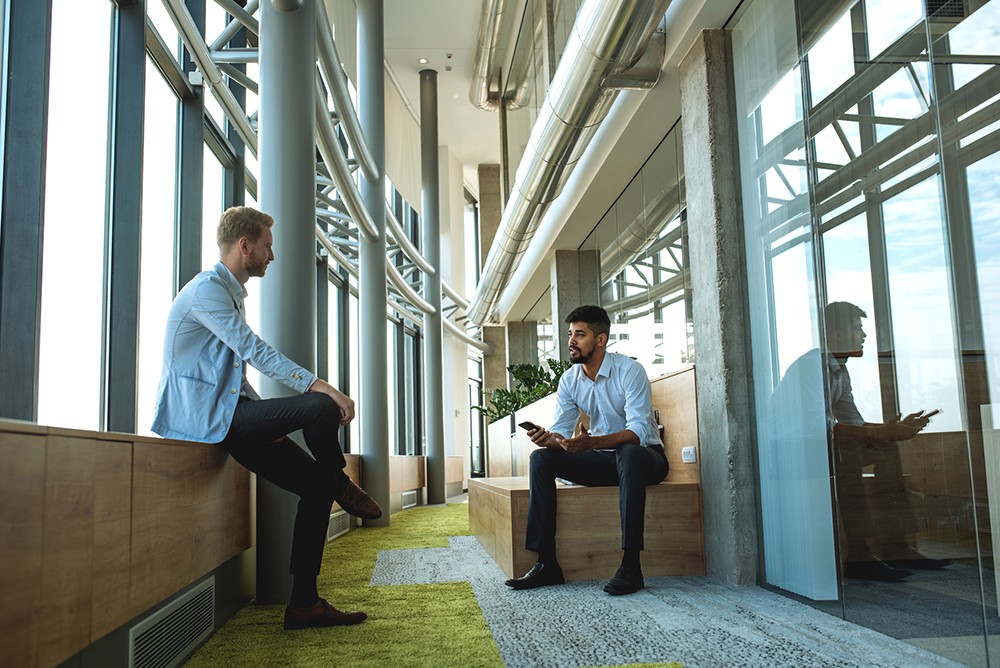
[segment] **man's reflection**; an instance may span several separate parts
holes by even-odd
[[[847,578],[877,580],[900,580],[910,575],[912,569],[939,569],[949,564],[947,560],[927,558],[916,550],[906,538],[919,530],[905,488],[898,441],[907,441],[924,429],[937,411],[912,413],[903,418],[899,415],[884,423],[866,422],[855,404],[847,363],[853,357],[862,357],[865,335],[862,322],[867,313],[850,302],[832,302],[825,309],[826,342],[828,352],[820,360],[819,351],[811,351],[790,366],[781,385],[792,379],[804,394],[816,396],[820,375],[819,363],[826,366],[827,388],[827,424],[833,435],[833,463],[836,485],[844,563],[844,574]],[[815,403],[802,398],[800,405],[804,408]],[[874,477],[864,475],[867,467],[871,467]]]

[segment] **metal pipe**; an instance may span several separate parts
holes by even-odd
[[[210,46],[210,50],[217,50],[222,48],[246,25],[238,20],[234,20],[227,24],[223,30]],[[244,11],[254,22],[257,27],[256,29],[248,28],[252,32],[259,35],[259,24],[251,16],[257,11],[259,4],[259,0],[250,0],[247,5]]]
[[[235,63],[239,64],[256,63],[259,59],[259,54],[258,49],[249,47],[241,48],[226,48],[210,52],[214,63]]]
[[[490,95],[490,85],[495,67],[495,59],[502,23],[503,15],[506,9],[507,0],[483,0],[481,17],[477,38],[477,48],[472,73],[469,96],[470,102],[479,109],[494,110],[499,106],[500,95]]]
[[[617,90],[603,87],[603,83],[609,75],[627,69],[640,58],[671,0],[585,0],[576,19],[563,55],[531,133],[517,172],[510,200],[503,213],[501,224],[487,257],[479,285],[468,310],[468,320],[481,325],[489,318],[499,296],[537,227],[541,211],[560,194],[563,185],[617,96]]]
[[[305,0],[271,0],[271,6],[278,12],[284,13],[293,12],[305,6]]]
[[[471,336],[457,325],[446,317],[443,321],[443,326],[454,336],[459,339],[464,343],[485,353],[490,349],[489,345]]]
[[[439,272],[423,276],[424,295],[432,309],[424,318],[423,341],[423,387],[427,451],[426,465],[428,504],[443,504],[446,500],[443,365],[443,327],[441,311],[441,277]],[[436,70],[426,69],[419,72],[420,90],[420,118],[422,229],[423,251],[429,263],[440,269],[441,261],[440,171],[439,167],[437,77]]]
[[[251,16],[252,9],[249,6],[245,9],[233,0],[214,0],[220,7],[234,18],[236,22],[242,25],[255,35],[259,35],[259,22]],[[254,8],[256,8],[256,0],[254,0]],[[228,43],[232,36],[225,41]],[[239,30],[237,29],[233,34]]]
[[[236,100],[215,63],[203,38],[182,0],[163,0],[172,20],[177,28],[179,34],[185,45],[228,119],[232,122],[244,143],[254,156],[257,157],[257,137],[242,107]]]
[[[350,96],[347,81],[330,27],[330,23],[324,2],[320,0],[317,7],[317,48],[320,67],[329,86],[335,108],[342,123],[349,143],[353,149],[366,180],[370,182],[378,178],[375,163]]]
[[[272,316],[261,320],[261,337],[304,366],[315,370],[316,350],[316,308],[301,308],[302,304],[315,304],[315,130],[311,82],[315,72],[314,13],[308,4],[301,12],[280,13],[265,5],[261,25],[261,115],[260,206],[277,220],[274,231],[281,253],[260,285],[262,307]],[[292,586],[288,570],[289,536],[297,502],[295,496],[260,478],[257,482],[258,551],[257,598],[271,602],[286,600]],[[290,396],[293,392],[281,383],[265,376],[261,381],[263,394],[278,397]]]
[[[315,110],[317,133],[317,145],[326,167],[330,170],[332,179],[343,202],[364,236],[369,241],[377,239],[380,235],[376,225],[347,166],[347,161],[337,137],[322,90],[318,73],[314,78],[315,98]]]
[[[361,365],[359,394],[361,450],[365,489],[386,511],[380,519],[364,522],[373,527],[390,525],[390,488],[387,383],[388,377],[386,303],[387,281],[384,203],[386,190],[384,173],[385,151],[384,10],[383,0],[357,0],[358,65],[357,80],[360,119],[372,152],[375,177],[374,181],[361,180],[362,200],[367,210],[378,215],[374,239],[364,239],[359,250],[360,275],[358,280],[360,357],[365,362]]]
[[[463,310],[467,310],[470,302],[461,295],[446,281],[442,278],[442,288],[443,294],[447,295],[451,300]]]
[[[388,231],[407,257],[417,265],[424,272],[432,275],[436,273],[436,269],[430,264],[408,238],[399,222],[396,218],[390,206],[387,201],[386,206],[386,219]]]
[[[437,311],[434,305],[421,297],[407,281],[402,277],[394,266],[386,258],[385,269],[385,274],[388,279],[411,304],[423,312],[430,315],[434,315]]]

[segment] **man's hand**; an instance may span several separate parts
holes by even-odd
[[[563,440],[561,447],[566,451],[575,453],[582,452],[596,448],[597,438],[590,436],[585,430],[581,435],[571,438]]]
[[[355,403],[353,399],[341,392],[325,381],[317,378],[310,387],[308,391],[323,393],[329,396],[334,402],[340,410],[341,417],[340,424],[347,424],[355,418]]]
[[[539,447],[562,447],[563,438],[557,434],[548,431],[541,427],[537,427],[528,431],[527,434],[532,442]]]
[[[922,410],[917,412],[912,413],[901,419],[901,414],[898,414],[879,428],[881,438],[885,440],[896,441],[908,440],[913,438],[928,425],[931,415],[938,411],[927,414]]]

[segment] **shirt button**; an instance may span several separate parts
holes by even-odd
[[[235,362],[234,364],[234,368],[239,368],[240,365],[239,362]]]
[[[231,394],[235,395],[237,393],[237,389],[231,389]]]

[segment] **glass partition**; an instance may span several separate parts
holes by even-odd
[[[845,618],[969,665],[986,665],[994,636],[999,632],[992,523],[1000,520],[1000,465],[991,391],[997,380],[996,345],[1000,314],[994,294],[1000,263],[995,192],[1000,180],[999,1],[939,2],[876,0],[820,3],[813,0],[753,0],[734,24],[733,44],[757,424],[764,581]]]

